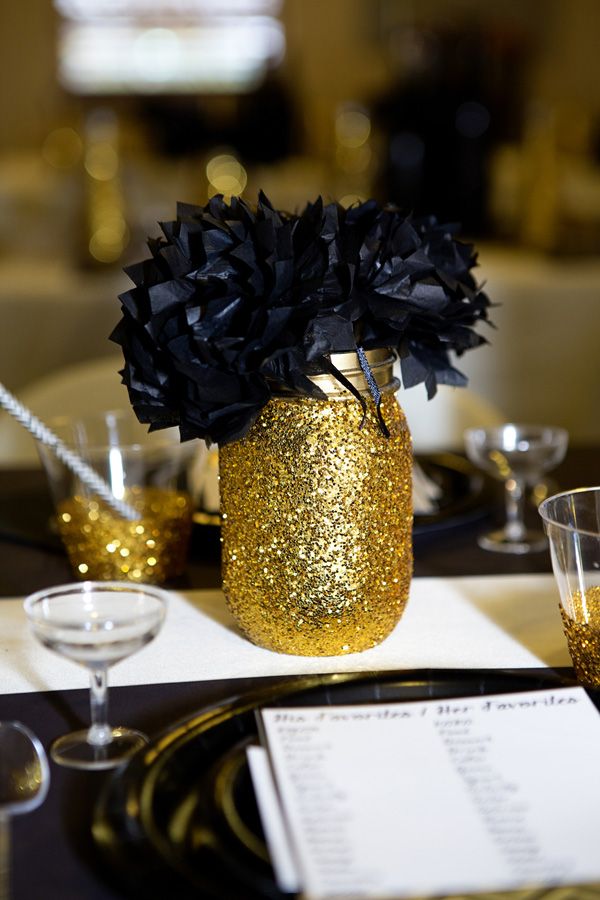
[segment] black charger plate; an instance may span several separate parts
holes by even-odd
[[[281,681],[268,681],[251,694],[235,696],[171,727],[111,777],[96,808],[93,830],[95,838],[118,878],[119,887],[133,897],[175,897],[179,900],[281,900],[285,896],[277,889],[267,854],[245,758],[245,746],[257,741],[256,713],[261,707],[281,705],[334,705],[438,699],[560,687],[574,684],[571,670],[536,669],[532,670],[424,670],[302,677]],[[574,898],[574,894],[535,890],[510,893],[512,898]],[[600,887],[577,888],[577,899],[600,897]]]
[[[415,514],[413,529],[414,535],[427,534],[468,524],[489,516],[494,502],[492,484],[489,479],[468,460],[460,455],[450,453],[420,454],[416,459],[425,475],[440,488],[440,498],[430,513]]]

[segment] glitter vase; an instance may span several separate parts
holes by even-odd
[[[409,430],[394,393],[399,383],[392,377],[393,358],[385,350],[368,353],[370,368],[382,394],[381,413],[391,435],[383,435],[374,402],[354,353],[333,355],[332,361],[357,388],[367,403],[366,417],[357,399],[328,374],[314,377],[328,399],[321,400],[294,396],[271,399],[245,438],[220,449],[223,584],[227,603],[243,633],[254,643],[279,652],[303,655],[328,656],[361,651],[382,642],[398,622],[407,600],[412,571],[412,450]]]

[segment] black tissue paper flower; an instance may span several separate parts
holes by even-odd
[[[308,376],[332,370],[330,354],[387,347],[398,350],[404,387],[424,382],[431,398],[438,384],[464,385],[467,379],[451,364],[451,357],[486,342],[473,328],[478,321],[487,319],[489,300],[470,273],[477,260],[472,248],[454,239],[455,227],[439,224],[434,218],[416,219],[404,216],[396,209],[368,201],[347,209],[318,199],[297,215],[276,211],[262,192],[254,209],[238,198],[213,197],[205,207],[178,203],[176,221],[161,223],[162,237],[148,241],[151,258],[125,269],[135,286],[120,296],[123,316],[110,337],[123,349],[125,364],[122,373],[136,416],[153,430],[178,425],[182,440],[198,437],[221,445],[244,436],[272,395],[286,391],[314,397],[325,396]]]

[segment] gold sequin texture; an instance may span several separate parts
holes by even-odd
[[[161,583],[181,573],[185,567],[192,522],[192,501],[188,494],[155,487],[145,488],[135,487],[125,492],[124,499],[140,514],[138,519],[130,521],[118,516],[101,498],[76,496],[62,502],[57,509],[58,530],[65,546],[73,569],[79,576],[95,580],[128,580],[146,583]]]
[[[574,592],[571,596],[572,611],[573,617],[569,616],[561,605],[560,609],[570,654],[578,681],[587,686],[595,688],[600,687],[600,587],[594,586],[585,591],[584,598],[580,592]]]
[[[346,654],[370,648],[383,640],[397,624],[407,601],[412,572],[412,447],[405,418],[392,392],[382,397],[382,414],[391,434],[388,439],[381,433],[370,396],[366,422],[361,429],[362,410],[355,398],[317,400],[302,398],[271,399],[246,437],[220,449],[220,464],[224,591],[230,608],[244,634],[258,645],[289,654],[322,656]]]

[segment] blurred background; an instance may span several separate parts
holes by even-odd
[[[497,327],[484,332],[490,343],[459,362],[474,390],[506,419],[540,421],[567,426],[575,443],[600,440],[600,256],[600,9],[596,0],[304,0],[23,0],[0,6],[0,380],[17,393],[66,365],[117,353],[107,337],[120,316],[117,294],[130,286],[122,266],[146,255],[145,238],[158,235],[157,221],[174,219],[176,202],[205,203],[212,194],[241,195],[253,203],[261,187],[276,205],[293,211],[319,195],[347,204],[370,197],[462,223],[462,235],[479,249],[478,277],[498,306],[491,315]],[[426,414],[434,421],[436,399]]]

